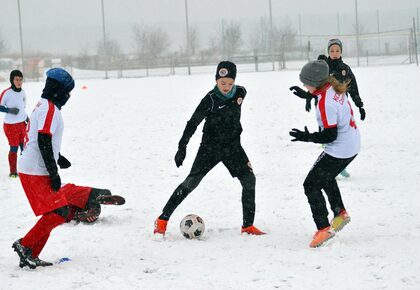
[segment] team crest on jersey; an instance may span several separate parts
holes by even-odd
[[[223,77],[227,76],[229,72],[228,71],[226,68],[222,68],[219,70],[219,74],[222,78]]]
[[[243,98],[238,98],[237,100],[237,104],[240,105],[241,105],[241,104],[243,100]]]
[[[342,72],[341,72],[343,76],[346,76],[347,73],[346,70],[342,70]]]

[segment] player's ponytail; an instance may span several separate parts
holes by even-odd
[[[331,84],[335,91],[336,92],[339,94],[343,94],[347,92],[350,81],[344,82],[343,83],[338,81],[337,79],[332,76],[329,76],[328,81]]]

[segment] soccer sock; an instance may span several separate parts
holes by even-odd
[[[17,154],[18,153],[9,151],[8,158],[9,162],[10,172],[12,174],[17,173]]]
[[[38,257],[45,245],[50,235],[48,234],[39,239],[37,243],[33,246],[32,251],[32,257],[36,258],[37,257]]]
[[[35,225],[26,235],[21,242],[22,245],[29,248],[33,251],[36,251],[37,246],[41,247],[41,251],[44,246],[47,240],[42,244],[42,240],[46,238],[47,239],[53,229],[58,226],[64,223],[65,219],[59,215],[51,212],[42,216]],[[40,251],[38,250],[38,256]]]

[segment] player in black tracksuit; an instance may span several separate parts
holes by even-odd
[[[178,145],[178,151],[175,157],[177,167],[181,166],[186,155],[186,146],[200,123],[205,119],[201,144],[189,175],[176,189],[165,206],[161,214],[156,221],[154,233],[164,234],[168,220],[176,208],[188,195],[191,191],[195,189],[207,173],[220,162],[226,166],[232,176],[238,178],[243,188],[242,193],[243,220],[242,231],[251,234],[258,235],[265,234],[253,226],[255,211],[255,186],[256,180],[249,160],[240,142],[240,136],[242,132],[242,127],[240,122],[242,102],[246,95],[245,87],[233,85],[236,75],[236,65],[230,62],[225,61],[218,64],[216,75],[216,86],[203,98],[186,126]]]
[[[342,42],[338,39],[331,39],[328,43],[328,50],[329,56],[321,55],[318,56],[318,60],[322,60],[326,61],[329,67],[329,74],[341,83],[347,83],[348,88],[347,93],[351,98],[356,106],[359,110],[360,115],[360,119],[363,121],[365,119],[366,115],[363,102],[359,94],[357,82],[354,74],[349,66],[343,62],[341,55],[342,53]],[[311,100],[315,98],[315,106],[316,104],[317,98],[305,91],[298,87],[294,86],[289,89],[292,90],[294,94],[306,100],[306,111],[310,111],[311,107]]]
[[[362,121],[365,119],[366,113],[363,107],[364,105],[360,97],[357,84],[356,79],[351,69],[348,65],[344,63],[341,56],[342,50],[342,42],[338,39],[331,39],[328,44],[328,48],[329,54],[328,58],[324,55],[318,56],[318,59],[322,59],[326,61],[329,67],[330,76],[332,76],[340,82],[343,83],[348,83],[348,88],[347,92],[350,96],[353,101],[358,108],[360,113],[360,117]]]

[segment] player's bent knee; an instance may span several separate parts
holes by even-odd
[[[67,206],[65,206],[54,210],[53,212],[58,215],[62,217],[63,217],[67,222],[70,214],[70,208]]]
[[[254,189],[256,184],[256,178],[254,174],[252,173],[248,173],[239,177],[238,177],[243,187],[249,189]]]
[[[10,152],[17,153],[18,151],[18,146],[10,146]]]

